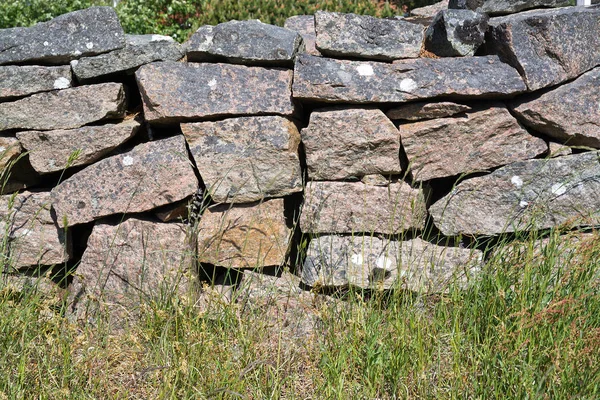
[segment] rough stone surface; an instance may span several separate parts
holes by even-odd
[[[298,32],[280,27],[263,23],[258,20],[237,21],[233,20],[213,26],[207,25],[199,28],[185,45],[187,53],[188,61],[222,61],[240,64],[282,66],[291,66],[296,55],[302,44],[302,38]]]
[[[379,109],[366,109],[353,108],[349,109],[326,109],[313,111],[310,116],[310,121],[308,127],[304,128],[301,133],[305,151],[309,178],[316,180],[336,180],[373,174],[391,175],[400,173],[401,169],[399,157],[400,143],[398,131],[392,122]]]
[[[22,151],[21,145],[17,139],[12,137],[0,137],[0,176],[2,176],[7,169],[11,167],[16,159],[18,158]]]
[[[17,137],[23,148],[29,152],[29,160],[33,168],[40,174],[60,171],[69,167],[91,164],[134,136],[140,124],[133,120],[119,123],[97,126],[85,126],[80,128],[69,130],[41,131],[25,131],[17,133]]]
[[[156,61],[177,61],[184,57],[185,53],[183,47],[168,36],[147,34],[149,35],[126,35],[126,47],[104,54],[92,57],[87,57],[71,61],[71,67],[75,76],[79,82],[86,82],[101,77],[121,73],[131,73],[137,68],[145,64]]]
[[[429,210],[437,227],[446,235],[492,235],[523,230],[552,228],[558,226],[572,227],[576,226],[599,225],[600,219],[600,152],[588,152],[551,159],[522,161],[501,168],[488,175],[465,180],[457,185],[449,194],[432,205]]]
[[[0,295],[9,296],[13,294],[25,297],[32,296],[43,301],[49,306],[58,303],[64,297],[64,290],[45,275],[38,276],[34,275],[33,276],[14,273],[0,273]],[[51,316],[53,315],[50,312],[46,315]]]
[[[198,258],[200,262],[231,268],[260,268],[268,266],[280,266],[285,264],[292,230],[286,224],[283,199],[272,199],[264,202],[240,205],[219,205],[208,208],[201,217],[198,229]]]
[[[387,289],[393,287],[402,288],[421,293],[445,293],[452,283],[465,288],[471,278],[472,280],[481,269],[482,251],[438,246],[417,238],[406,241],[392,241],[370,236],[339,236],[327,235],[312,239],[302,270],[302,282],[311,287],[334,287],[355,286],[366,289],[374,288]]]
[[[303,233],[355,233],[362,232],[373,233],[396,234],[412,228],[421,230],[424,226],[426,213],[424,196],[422,189],[414,189],[404,182],[390,183],[387,187],[367,185],[361,182],[308,182],[305,194],[305,199],[300,220],[300,226]]]
[[[295,112],[291,96],[292,71],[280,69],[221,64],[188,64],[169,62],[158,62],[143,66],[135,73],[144,104],[145,119],[150,122],[177,122],[195,119],[233,115],[272,114],[291,115]]]
[[[404,149],[407,155],[413,177],[417,182],[482,170],[532,158],[547,152],[548,148],[544,140],[533,136],[523,129],[503,105],[497,104],[487,109],[467,114],[462,117],[445,118],[411,123],[400,125],[399,129]]]
[[[72,79],[70,67],[66,66],[49,67],[37,66],[0,66],[0,100],[10,99],[18,97],[21,97],[40,92],[49,91],[68,88],[72,86]]]
[[[302,191],[302,174],[298,152],[300,135],[294,123],[285,118],[277,116],[245,117],[227,119],[223,121],[182,124],[182,129],[203,181],[206,185],[207,191],[215,202],[239,203],[256,201],[270,197],[281,197],[293,193]]]
[[[12,102],[0,103],[0,131],[12,129],[37,130],[71,129],[80,127],[86,124],[102,120],[120,118],[124,117],[126,109],[126,102],[124,89],[122,84],[112,83],[105,83],[94,85],[84,86],[46,93],[40,93]]]
[[[427,29],[425,33],[425,49],[434,54],[441,57],[450,57],[473,56],[477,50],[483,43],[489,17],[487,15],[468,10],[443,10],[436,15],[431,24]]]
[[[517,13],[526,10],[538,8],[552,8],[569,6],[570,2],[567,0],[450,0],[448,6],[449,9],[466,9],[488,14],[489,15],[500,15]]]
[[[130,151],[101,160],[77,173],[61,183],[52,190],[52,199],[59,225],[64,227],[66,221],[68,226],[89,222],[100,217],[116,214],[141,212],[181,200],[195,193],[198,186],[187,152],[183,135],[138,145]]]
[[[304,52],[316,56],[320,56],[321,54],[316,48],[316,36],[314,16],[312,15],[300,15],[287,18],[283,27],[298,32],[302,36],[304,44]]]
[[[124,34],[116,13],[112,7],[92,7],[87,9],[73,12],[59,16],[47,22],[40,23],[28,28],[13,28],[0,30],[0,64],[25,63],[63,64],[80,57],[99,54],[120,48],[125,45]]]
[[[443,0],[431,5],[417,8],[410,10],[411,16],[422,17],[428,17],[432,18],[440,11],[448,9],[449,0]]]
[[[486,43],[488,50],[495,53],[519,70],[528,87],[532,91],[558,84],[576,77],[600,64],[600,7],[568,7],[568,8],[549,10],[534,10],[504,17],[493,18],[488,22],[491,28]]]
[[[556,157],[573,154],[572,153],[572,149],[570,147],[554,142],[550,142],[548,143],[549,147],[549,153],[550,157]]]
[[[389,119],[396,120],[400,120],[417,121],[427,119],[441,118],[448,117],[471,110],[472,108],[469,106],[452,102],[414,102],[412,103],[404,104],[389,110],[386,114]]]
[[[316,47],[323,55],[361,58],[379,60],[392,60],[406,58],[414,58],[418,57],[422,45],[424,34],[423,26],[396,19],[383,19],[365,15],[347,14],[318,11],[315,13]]]
[[[511,109],[522,123],[546,135],[572,146],[586,146],[596,148],[600,148],[600,94],[600,67],[584,74],[575,80],[548,92],[532,97],[527,97],[511,104]]]
[[[296,62],[293,87],[294,98],[301,100],[308,100],[335,103],[374,103],[401,102],[445,96],[458,98],[487,97],[503,97],[519,94],[527,89],[515,68],[503,63],[495,56],[482,57],[433,59],[427,58],[396,61],[392,64],[372,62],[337,60],[300,54]]]

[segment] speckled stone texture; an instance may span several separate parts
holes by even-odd
[[[292,229],[286,224],[283,199],[272,199],[264,202],[239,205],[232,205],[226,204],[209,207],[202,216],[198,228],[198,260],[202,263],[206,263],[229,268],[260,268],[270,266],[281,266],[285,264],[291,237]]]
[[[144,105],[144,115],[146,120],[152,123],[161,123],[189,121],[193,119],[212,118],[231,115],[253,115],[276,114],[289,116],[295,113],[291,95],[292,71],[283,69],[221,64],[187,64],[171,62],[158,62],[142,66],[136,73],[136,77]]]
[[[466,180],[458,184],[449,194],[432,205],[429,210],[435,224],[443,234],[450,236],[461,234],[472,235],[494,235],[507,232],[550,228],[560,226],[569,227],[599,225],[600,219],[600,152],[588,152],[544,160],[532,160],[514,163],[496,170],[491,174]]]
[[[52,202],[60,226],[70,226],[92,221],[101,217],[115,214],[143,212],[164,205],[176,202],[194,194],[199,186],[189,159],[183,136],[175,136],[168,138],[138,145],[130,151],[101,160],[77,173],[61,183],[52,190]]]
[[[339,109],[324,109],[316,110],[311,113],[309,125],[302,130],[301,134],[304,147],[309,178],[315,180],[337,180],[373,174],[393,175],[401,172],[399,156],[400,146],[399,133],[393,123],[379,109],[341,108]]]
[[[441,57],[450,57],[473,56],[477,50],[483,43],[489,17],[485,14],[478,13],[470,10],[443,10],[437,14],[425,32],[425,49]]]
[[[569,0],[450,0],[448,6],[449,9],[467,9],[490,15],[501,15],[517,13],[526,10],[540,8],[546,8],[565,7],[570,5]]]
[[[72,86],[72,79],[70,67],[68,66],[47,67],[41,66],[0,66],[0,100],[4,101],[8,99],[13,99],[17,97],[21,97],[40,92],[49,91],[59,89],[65,89]]]
[[[417,121],[422,120],[448,117],[471,110],[473,107],[453,102],[414,102],[412,103],[407,103],[391,109],[386,112],[386,116],[392,120],[398,120]]]
[[[420,7],[410,10],[411,16],[432,18],[440,11],[448,9],[449,0],[443,0],[428,6]]]
[[[302,36],[304,44],[304,49],[298,52],[304,52],[316,56],[322,55],[316,48],[316,37],[314,15],[300,15],[287,18],[284,24],[284,27],[293,31],[297,32]]]
[[[40,93],[12,102],[0,103],[0,131],[12,129],[36,130],[74,129],[93,122],[102,120],[123,118],[126,110],[126,100],[123,85],[116,83],[103,83],[103,84],[75,87],[54,92]]]
[[[303,233],[357,233],[362,232],[371,233],[398,234],[409,229],[420,229],[424,227],[426,214],[423,190],[411,188],[406,182],[391,183],[387,186],[374,186],[359,182],[308,182],[305,192],[305,199],[300,220],[300,227]]]
[[[482,170],[532,158],[547,152],[548,148],[544,140],[533,136],[520,126],[517,121],[502,104],[496,104],[487,109],[467,114],[461,117],[446,118],[403,124],[399,126],[403,146],[408,158],[413,178],[418,181],[423,181]]]
[[[182,124],[181,127],[208,193],[215,202],[246,203],[272,197],[281,197],[302,191],[302,174],[298,152],[300,135],[294,123],[285,118],[277,116],[246,117],[227,119],[223,121]]]
[[[11,166],[11,163],[15,161],[23,151],[19,142],[16,138],[7,136],[5,137],[0,136],[0,174],[3,174],[7,168]]]
[[[48,64],[64,64],[81,57],[99,54],[120,48],[125,45],[124,33],[115,11],[112,7],[93,7],[59,16],[47,22],[40,23],[28,28],[21,27],[6,29],[0,29],[0,65],[13,63]]]
[[[489,22],[490,28],[486,42],[487,50],[496,53],[520,71],[528,87],[532,91],[558,84],[576,77],[600,64],[600,7],[567,7],[567,8],[548,10],[534,10],[504,17],[491,18]]]
[[[506,97],[524,92],[526,87],[517,71],[508,65],[501,62],[496,56],[482,57],[430,59],[425,58],[396,61],[392,64],[384,63],[337,60],[306,55],[300,55],[296,62],[293,87],[293,97],[299,100],[335,103],[379,103],[402,102],[439,97],[470,98]]]

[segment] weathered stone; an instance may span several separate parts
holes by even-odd
[[[177,61],[184,57],[185,53],[183,47],[168,36],[147,34],[149,35],[126,35],[126,47],[104,54],[92,57],[87,57],[71,61],[71,67],[75,76],[79,82],[86,82],[101,77],[121,73],[131,73],[137,68],[145,64],[156,61]]]
[[[392,234],[397,234],[409,229],[420,229],[424,228],[426,212],[424,195],[422,189],[414,189],[404,182],[391,183],[386,187],[367,185],[361,182],[308,182],[306,190],[304,203],[300,220],[300,226],[303,233],[356,233],[360,232]]]
[[[404,102],[443,96],[458,98],[505,97],[524,92],[526,87],[516,70],[508,65],[503,63],[495,56],[460,58],[446,58],[436,59],[424,58],[396,61],[392,64],[372,62],[337,60],[300,54],[296,61],[293,88],[293,94],[295,99],[337,103],[371,103]]]
[[[76,87],[49,93],[40,93],[12,102],[0,103],[0,131],[12,129],[44,130],[65,129],[77,128],[92,122],[108,119],[122,118],[125,114],[126,108],[125,92],[122,84],[112,83]]]
[[[449,9],[466,9],[488,14],[489,15],[500,15],[517,13],[526,10],[538,8],[552,8],[569,6],[570,2],[567,0],[450,0],[448,6]]]
[[[401,105],[390,110],[386,113],[387,117],[393,120],[400,120],[417,121],[427,119],[441,118],[448,117],[471,110],[472,108],[469,106],[452,102],[415,102]]]
[[[485,110],[467,114],[462,117],[445,118],[404,124],[399,127],[402,143],[408,158],[413,178],[418,181],[422,181],[477,171],[508,164],[512,162],[533,158],[546,152],[548,148],[544,140],[533,136],[523,129],[503,105],[496,104]]]
[[[288,29],[263,23],[258,20],[237,21],[233,20],[213,26],[207,25],[199,28],[185,45],[187,53],[188,61],[224,61],[238,64],[284,66],[291,66],[296,55],[302,44],[302,38],[299,33]]]
[[[60,226],[70,226],[92,221],[101,217],[116,214],[141,212],[181,200],[195,193],[198,187],[198,183],[189,160],[183,135],[138,145],[130,151],[101,160],[77,173],[61,183],[52,190],[52,201]]]
[[[406,241],[393,241],[371,236],[333,236],[327,235],[312,239],[302,270],[302,282],[311,287],[334,287],[355,286],[366,289],[377,288],[381,289],[402,288],[421,293],[440,293],[447,292],[451,284],[456,284],[463,288],[473,279],[480,270],[483,257],[481,251],[439,246],[429,243],[418,238]]]
[[[99,54],[120,48],[125,45],[124,34],[116,13],[112,7],[92,7],[84,10],[76,11],[59,16],[47,22],[40,23],[28,28],[13,28],[0,30],[0,65],[14,63],[30,63],[63,64],[83,56],[89,56]]]
[[[425,33],[425,49],[434,54],[441,57],[450,57],[473,56],[478,48],[483,44],[485,33],[488,27],[487,23],[489,18],[487,15],[468,10],[443,10],[436,15],[431,24],[427,29]]]
[[[535,10],[509,16],[490,19],[489,24],[491,28],[485,45],[489,47],[488,51],[495,53],[519,70],[528,88],[532,91],[557,84],[575,78],[600,64],[600,7],[568,7],[568,8],[548,10]]]
[[[201,217],[198,229],[198,258],[200,262],[231,268],[260,268],[268,266],[280,266],[285,264],[292,230],[286,224],[283,199],[273,199],[260,203],[237,205],[219,205],[208,208]]]
[[[0,174],[3,174],[7,168],[9,168],[13,165],[15,160],[18,158],[22,151],[21,145],[17,139],[12,137],[0,137]]]
[[[71,167],[90,164],[98,160],[129,139],[134,136],[140,124],[132,119],[122,123],[97,126],[85,126],[80,128],[69,130],[41,131],[25,131],[17,133],[17,137],[22,146],[29,152],[29,160],[33,168],[40,174],[59,171]]]
[[[316,48],[316,37],[314,15],[299,15],[287,18],[284,24],[284,28],[298,32],[302,37],[304,44],[304,48],[303,52],[316,56],[320,56],[321,54]],[[302,50],[298,51],[302,53]]]
[[[417,17],[427,17],[432,18],[441,11],[448,9],[449,0],[442,0],[442,1],[435,3],[431,5],[417,8],[410,10],[410,14]]]
[[[141,308],[154,302],[168,301],[172,297],[193,302],[197,290],[193,266],[193,245],[190,241],[188,227],[182,224],[167,224],[130,218],[119,224],[96,224],[88,240],[86,249],[69,288],[68,308],[67,313],[70,318],[81,322],[95,324],[106,316],[113,328],[120,328],[139,316]]]
[[[517,162],[501,168],[488,175],[465,180],[457,185],[449,194],[432,205],[429,210],[437,227],[446,235],[493,235],[524,230],[541,229],[563,226],[568,227],[594,225],[600,224],[600,152],[587,152],[557,158]]]
[[[0,273],[0,296],[10,293],[26,297],[31,296],[44,301],[49,305],[60,302],[64,295],[64,290],[45,275],[38,276],[34,276],[15,273]]]
[[[571,146],[586,146],[600,149],[600,104],[600,67],[584,74],[577,79],[548,92],[532,97],[522,98],[510,105],[512,110],[522,123],[536,130]]]
[[[0,99],[11,99],[17,97],[21,97],[40,92],[49,91],[68,88],[72,86],[72,79],[70,67],[66,66],[51,67],[33,66],[0,66]]]
[[[549,147],[549,156],[552,157],[556,157],[573,154],[572,153],[572,149],[570,147],[554,142],[550,142],[548,143]]]
[[[158,62],[142,66],[135,74],[143,98],[145,119],[150,122],[179,122],[194,119],[232,115],[272,114],[291,115],[295,112],[291,96],[292,71],[280,69],[221,64],[189,64],[170,62]]]
[[[346,14],[331,12],[316,11],[315,15],[316,43],[317,49],[324,55],[362,58],[387,61],[404,58],[415,58],[419,56],[424,36],[423,26],[396,19],[381,19],[366,15]]]
[[[392,122],[379,109],[330,109],[318,110],[311,113],[309,125],[301,131],[306,156],[309,178],[316,180],[335,180],[361,176],[369,174],[399,174],[401,170],[399,157],[400,143],[398,131]]]

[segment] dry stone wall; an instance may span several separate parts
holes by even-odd
[[[600,221],[600,6],[535,9],[565,5],[559,1],[525,1],[507,9],[504,1],[490,0],[476,2],[452,1],[432,18],[384,19],[324,12],[290,18],[282,28],[250,20],[202,27],[182,46],[160,35],[125,35],[111,7],[96,7],[68,14],[33,27],[0,30],[0,140],[2,176],[1,212],[3,275],[13,277],[28,271],[63,271],[70,317],[92,323],[103,310],[119,321],[135,315],[143,303],[172,292],[194,302],[201,294],[200,277],[233,269],[288,268],[299,276],[306,289],[356,286],[365,289],[403,288],[426,293],[445,292],[451,282],[465,287],[485,265],[486,256],[475,239],[536,229],[596,227]]]

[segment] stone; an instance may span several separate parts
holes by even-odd
[[[0,169],[0,182],[2,182],[0,189],[0,194],[9,194],[27,189],[32,189],[41,184],[41,176],[33,170],[29,161],[27,154],[22,152],[22,149],[19,143],[18,148],[19,155],[11,155],[11,151],[7,151],[4,155],[9,157],[9,161],[3,165],[3,169]],[[10,138],[12,143],[18,142],[17,138]],[[17,151],[16,147],[14,150]]]
[[[315,15],[316,47],[324,56],[343,57],[351,57],[387,61],[405,58],[415,58],[419,56],[424,36],[423,26],[396,19],[383,19],[365,15],[347,14],[332,12],[317,11]]]
[[[570,147],[554,142],[550,142],[548,143],[549,149],[548,153],[550,157],[556,157],[573,154],[572,153],[572,149]]]
[[[309,125],[302,130],[301,134],[306,156],[307,167],[309,178],[313,180],[336,180],[360,177],[370,174],[392,175],[401,173],[399,154],[400,148],[399,132],[393,124],[379,109],[344,108],[342,109],[326,109],[316,110],[311,113]]]
[[[128,120],[122,123],[93,126],[84,126],[80,128],[65,130],[41,131],[24,131],[16,133],[18,140],[29,155],[29,160],[34,170],[41,174],[59,171],[72,167],[91,164],[103,157],[135,135],[140,125],[134,120]]]
[[[107,317],[111,328],[121,328],[138,318],[144,306],[148,306],[155,302],[168,302],[176,299],[193,304],[197,289],[196,277],[193,266],[194,253],[187,226],[175,223],[161,223],[133,218],[129,218],[119,224],[96,223],[87,242],[87,246],[69,289],[67,316],[72,320],[95,325]]]
[[[450,193],[432,205],[429,210],[435,224],[444,235],[495,235],[519,231],[560,227],[592,226],[600,224],[600,152],[594,151],[555,158],[523,161],[514,163],[498,169],[488,175],[465,180],[454,187]]]
[[[426,6],[412,9],[410,12],[411,15],[417,17],[423,17],[432,18],[441,11],[448,9],[449,0],[442,0],[442,1]]]
[[[486,38],[486,45],[488,51],[499,55],[519,71],[530,91],[552,86],[575,78],[600,64],[600,8],[596,7],[570,7],[561,9],[545,10],[535,10],[502,17],[493,18],[489,20],[490,29]]]
[[[22,152],[21,146],[18,140],[14,137],[0,136],[0,176],[3,176],[5,172],[8,172],[8,169],[11,169],[17,159],[18,159]]]
[[[75,76],[79,82],[85,83],[98,78],[119,74],[132,74],[139,66],[156,61],[177,61],[185,56],[185,51],[181,45],[176,42],[169,36],[148,34],[146,35],[126,35],[126,43],[125,47],[108,53],[91,57],[86,57],[71,61],[71,67]]]
[[[227,119],[222,121],[180,124],[208,193],[215,202],[228,203],[249,203],[271,197],[281,197],[302,191],[302,174],[298,152],[300,135],[294,123],[287,119],[279,116],[266,116],[262,117],[244,117]]]
[[[501,62],[497,56],[431,59],[425,58],[396,61],[392,64],[384,63],[338,60],[301,54],[296,61],[293,86],[293,94],[295,99],[307,101],[316,101],[332,103],[378,103],[405,102],[445,96],[455,98],[496,98],[512,96],[524,92],[526,87],[517,71],[508,65]]]
[[[286,223],[283,199],[272,199],[259,203],[254,203],[239,205],[222,204],[207,208],[200,220],[198,228],[198,258],[200,262],[228,268],[261,268],[269,266],[283,266],[286,261],[292,230]]]
[[[386,112],[387,117],[393,120],[400,120],[417,121],[427,119],[431,119],[448,117],[465,112],[470,111],[472,107],[465,105],[452,102],[412,102],[393,108]]]
[[[440,57],[452,57],[473,56],[477,50],[484,42],[484,36],[488,26],[489,17],[485,14],[478,13],[470,10],[443,10],[436,15],[431,24],[427,29],[425,33],[425,40],[424,45],[426,50]]]
[[[0,131],[12,129],[31,130],[48,130],[77,128],[90,123],[102,120],[124,118],[126,110],[126,102],[124,89],[122,84],[114,83],[103,83],[103,84],[75,87],[54,92],[40,93],[12,102],[0,103]]]
[[[4,297],[8,294],[9,298],[15,295],[26,299],[32,297],[43,301],[49,305],[60,303],[64,295],[64,289],[55,283],[46,275],[28,275],[16,273],[0,273],[0,296]]]
[[[461,117],[444,118],[403,124],[399,126],[403,147],[408,158],[413,178],[417,181],[423,181],[483,170],[535,157],[546,152],[548,148],[545,141],[528,133],[507,110],[503,104],[493,104],[489,108],[467,114]]]
[[[99,218],[115,214],[134,213],[150,210],[160,206],[176,202],[194,194],[199,186],[189,159],[183,136],[179,135],[169,138],[141,144],[126,152],[103,159],[76,173],[62,182],[52,190],[52,202],[60,226],[71,226],[92,221]]]
[[[49,67],[39,66],[0,66],[0,100],[12,99],[29,95],[41,92],[70,88],[72,85],[72,79],[70,67],[66,66]]]
[[[316,36],[314,16],[312,15],[299,15],[287,18],[284,23],[284,28],[297,32],[301,35],[304,43],[304,50],[299,50],[299,52],[304,52],[316,56],[320,56],[321,54],[316,48]]]
[[[280,69],[221,64],[204,64],[165,62],[158,62],[142,66],[135,74],[143,99],[145,119],[152,123],[167,123],[187,121],[191,119],[212,118],[234,115],[254,115],[275,114],[290,116],[294,113],[294,105],[291,97],[292,71]]]
[[[361,182],[308,182],[305,192],[305,198],[300,219],[300,227],[303,233],[356,233],[360,232],[390,234],[398,234],[410,229],[420,229],[424,228],[426,214],[423,190],[411,188],[406,182],[401,182],[390,183],[387,187],[367,185]]]
[[[258,20],[239,21],[233,20],[215,26],[207,25],[200,27],[185,44],[188,61],[210,62],[215,61],[241,64],[271,66],[292,66],[295,57],[302,45],[302,37],[295,31],[273,25],[263,23]]]
[[[169,204],[158,209],[154,213],[157,218],[162,222],[181,221],[188,218],[190,213],[191,198],[187,198],[183,200],[176,203]]]
[[[59,16],[49,21],[40,23],[28,28],[18,27],[19,28],[0,29],[0,65],[20,63],[45,64],[65,64],[74,59],[103,53],[121,48],[125,45],[124,33],[115,11],[112,7],[93,7],[82,10],[76,11]]]
[[[538,8],[548,8],[565,7],[571,4],[568,0],[450,0],[448,6],[449,9],[466,9],[490,15],[499,15],[519,13],[520,12],[526,10]]]
[[[425,294],[445,293],[453,283],[464,289],[470,281],[475,279],[482,266],[483,255],[481,251],[435,245],[418,238],[405,241],[389,240],[371,236],[345,236],[325,235],[311,240],[302,270],[301,278],[303,283],[312,287],[338,287],[353,286],[365,289],[388,289],[392,288],[405,289]]]
[[[600,68],[595,68],[571,82],[547,92],[533,96],[528,96],[510,104],[511,109],[518,119],[524,124],[543,134],[553,138],[571,146],[585,146],[595,148],[600,148],[600,102]]]

